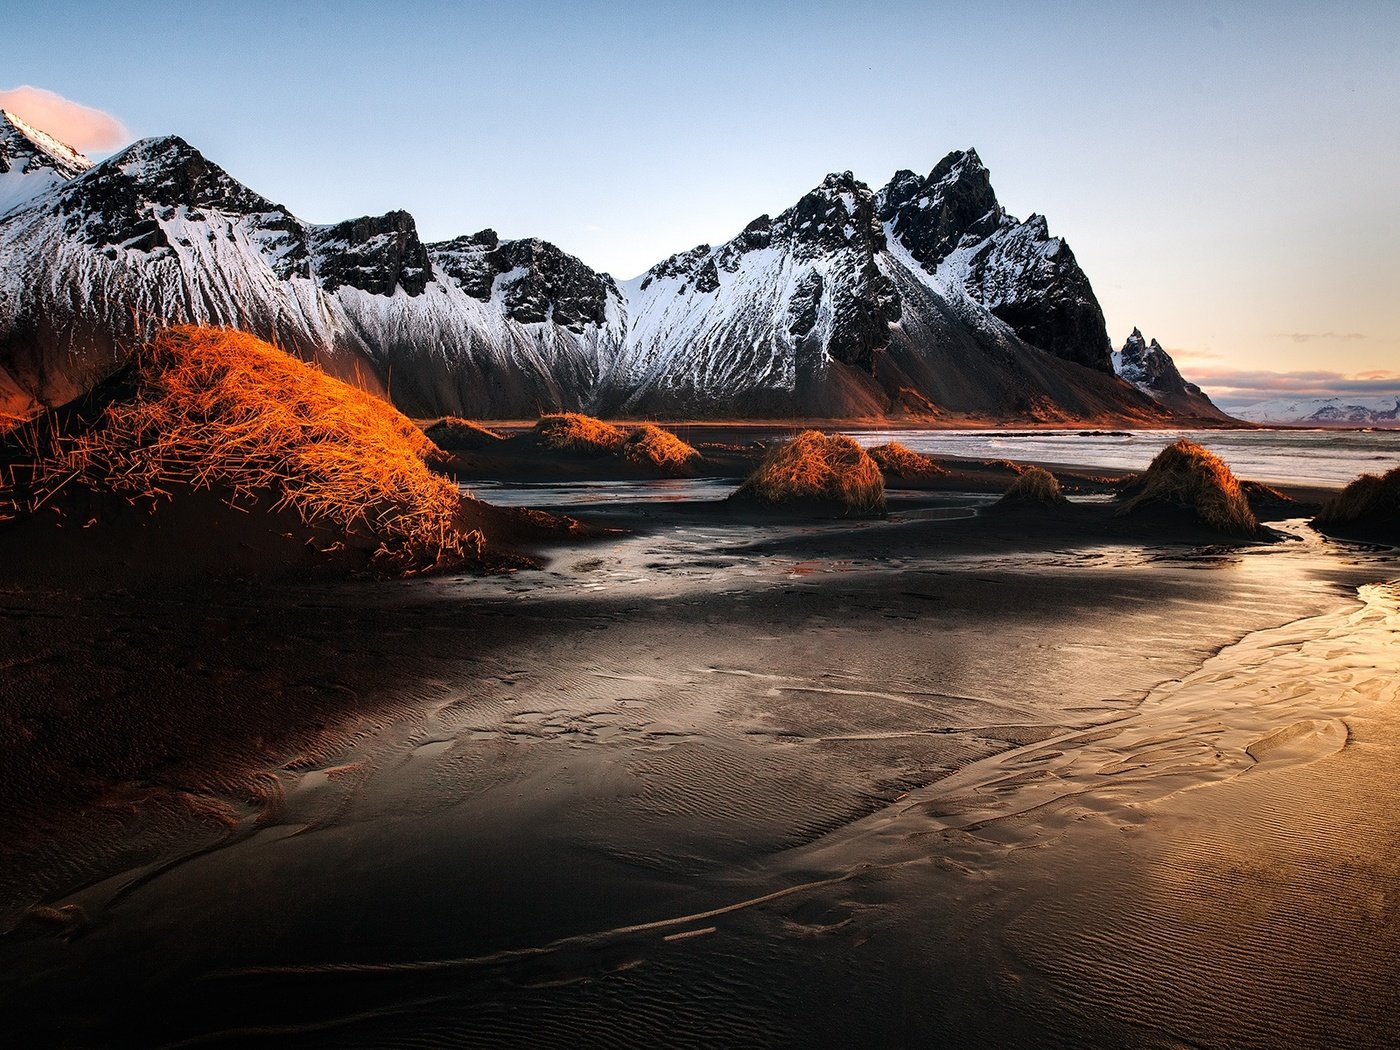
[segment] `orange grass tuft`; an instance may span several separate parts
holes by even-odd
[[[839,505],[848,513],[869,514],[883,511],[885,504],[884,478],[874,460],[855,442],[848,437],[809,430],[770,451],[757,469],[734,494],[738,497],[750,497],[769,504],[816,502]]]
[[[535,433],[540,444],[550,449],[593,456],[616,455],[636,464],[656,468],[666,473],[679,474],[688,472],[700,459],[699,452],[671,433],[651,424],[623,428],[592,417],[576,413],[561,413],[543,416],[535,425]]]
[[[630,430],[622,446],[622,456],[632,462],[655,467],[672,474],[688,473],[701,458],[697,450],[670,432],[650,424],[643,424]]]
[[[1362,474],[1329,499],[1320,510],[1315,520],[1320,526],[1375,525],[1400,523],[1400,466],[1382,475]]]
[[[1035,466],[1027,466],[1000,499],[999,504],[1064,504],[1068,502],[1056,477],[1050,472]]]
[[[479,449],[504,440],[502,435],[476,422],[462,418],[448,416],[426,427],[424,433],[437,447],[445,451]]]
[[[623,429],[595,418],[577,413],[559,413],[542,416],[534,428],[539,443],[550,449],[585,454],[599,455],[619,452],[628,435]]]
[[[1221,531],[1251,535],[1259,530],[1259,526],[1237,479],[1223,460],[1203,447],[1182,438],[1156,456],[1146,471],[1135,480],[1129,488],[1123,512],[1130,512],[1147,503],[1174,504],[1192,509],[1203,522]]]
[[[899,478],[909,480],[926,480],[940,476],[949,475],[951,471],[939,464],[929,456],[916,452],[896,441],[869,448],[868,452],[886,478]]]
[[[18,428],[30,420],[27,417],[3,411],[0,411],[0,435],[6,434]]]
[[[378,541],[373,561],[382,567],[406,572],[480,556],[484,542],[480,532],[463,533],[454,523],[462,502],[455,485],[428,470],[425,460],[437,454],[436,446],[408,419],[384,401],[337,380],[246,333],[217,328],[182,326],[162,330],[134,356],[134,393],[108,403],[91,423],[70,434],[55,434],[36,467],[32,501],[38,506],[69,482],[134,498],[169,499],[178,487],[217,489],[230,505],[246,509],[272,498],[272,510],[293,509],[305,524]]]

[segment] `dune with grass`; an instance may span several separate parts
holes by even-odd
[[[471,451],[492,446],[505,439],[501,434],[475,421],[449,416],[441,419],[425,428],[424,433],[435,446],[444,451]]]
[[[842,516],[872,516],[882,514],[885,508],[884,476],[876,462],[859,444],[847,437],[808,430],[770,450],[758,467],[730,498],[741,501],[751,501],[769,507],[838,514]]]
[[[250,530],[263,523],[284,539],[332,556],[355,550],[376,570],[399,574],[482,563],[483,532],[464,526],[464,502],[455,485],[428,467],[439,451],[417,426],[388,403],[336,379],[250,335],[222,328],[183,326],[160,330],[117,374],[82,401],[50,413],[14,431],[7,440],[4,502],[15,520],[42,518],[83,527],[102,526],[125,510],[168,519],[171,505],[221,507],[245,517]]]
[[[950,475],[951,471],[927,455],[913,451],[899,442],[890,442],[867,449],[868,453],[875,462],[886,479],[920,482]]]
[[[543,416],[536,424],[533,431],[536,446],[549,451],[591,458],[610,457],[620,459],[644,471],[676,476],[692,474],[703,458],[697,450],[670,432],[651,424],[621,426],[579,413],[559,413]]]
[[[1312,523],[1323,532],[1400,544],[1400,466],[1382,475],[1362,474],[1325,502]]]
[[[1188,513],[1201,523],[1218,532],[1238,536],[1256,536],[1262,531],[1239,481],[1221,458],[1203,447],[1186,439],[1180,439],[1160,452],[1145,471],[1126,485],[1120,496],[1120,513],[1131,516],[1163,511],[1169,514]]]
[[[1027,466],[1001,497],[997,505],[1001,507],[1027,507],[1031,506],[1056,507],[1069,505],[1057,478],[1050,472],[1038,466]]]

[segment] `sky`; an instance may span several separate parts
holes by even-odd
[[[157,0],[87,3],[46,0],[8,18],[0,52],[0,106],[38,111],[99,158],[135,137],[177,133],[250,187],[315,223],[406,208],[428,241],[494,227],[503,237],[541,237],[622,279],[695,244],[724,242],[760,213],[777,214],[832,171],[849,170],[877,189],[900,167],[927,173],[949,150],[976,147],[1005,208],[1020,218],[1037,211],[1076,253],[1102,303],[1115,346],[1136,326],[1170,350],[1185,374],[1229,407],[1281,395],[1400,392],[1400,2],[1189,2],[764,2],[354,2],[209,3]]]

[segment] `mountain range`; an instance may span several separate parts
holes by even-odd
[[[1037,214],[1022,222],[1006,213],[975,150],[951,152],[926,177],[902,170],[878,191],[846,173],[832,174],[780,215],[761,215],[726,243],[678,253],[622,284],[541,239],[506,240],[490,231],[424,244],[411,214],[400,211],[328,225],[309,224],[243,185],[179,137],[145,138],[97,165],[9,113],[0,113],[0,408],[15,412],[64,403],[111,373],[134,345],[161,323],[197,322],[237,326],[389,398],[410,415],[524,419],[548,410],[580,409],[611,415],[687,418],[897,417],[1155,424],[1226,417],[1181,377],[1156,342],[1137,356],[1112,355],[1101,308],[1071,249]]]
[[[1276,398],[1255,403],[1236,410],[1239,418],[1263,424],[1280,424],[1315,427],[1356,427],[1376,426],[1394,428],[1400,425],[1400,395],[1387,396],[1288,398]]]

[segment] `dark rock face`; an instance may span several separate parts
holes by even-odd
[[[898,293],[876,264],[875,256],[887,247],[873,192],[849,172],[828,175],[822,184],[777,217],[767,229],[768,244],[787,242],[795,259],[832,258],[826,282],[813,272],[815,296],[810,307],[799,312],[805,321],[809,309],[813,317],[823,291],[831,314],[831,327],[824,350],[833,359],[873,374],[875,355],[889,344],[889,325],[900,318],[901,305]],[[730,247],[745,249],[757,227],[752,224]]]
[[[808,335],[815,328],[824,288],[824,282],[820,273],[812,271],[799,280],[789,304],[789,333],[799,339]]]
[[[405,211],[393,211],[378,217],[366,217],[312,230],[312,248],[315,255],[317,276],[322,287],[330,292],[346,284],[376,295],[391,295],[400,286],[410,296],[421,295],[434,274],[426,247],[419,241],[413,217]]]
[[[1044,218],[1033,214],[1027,221],[984,241],[971,254],[966,282],[969,292],[1032,346],[1099,371],[1113,372],[1104,316],[1087,278],[1065,241],[1050,237]]]
[[[969,253],[960,273],[968,293],[1032,345],[1054,355],[1111,374],[1110,347],[1102,312],[1087,278],[1065,241],[1050,236],[1044,218],[1036,215],[1020,224],[1002,209],[991,186],[990,174],[974,150],[949,153],[924,180],[908,171],[899,171],[879,195],[879,215],[914,259],[931,273],[959,250]]]
[[[881,193],[879,199],[879,218],[892,224],[892,231],[915,259],[930,270],[963,243],[974,243],[994,234],[1005,217],[991,185],[989,173],[974,150],[952,152],[943,158],[925,180],[906,170],[899,171]]]
[[[884,231],[876,210],[876,200],[868,186],[857,180],[848,172],[829,174],[820,186],[806,194],[791,208],[779,215],[772,225],[769,238],[785,237],[797,248],[799,255],[814,256],[850,249],[870,255],[887,247]]]
[[[616,295],[616,288],[609,276],[600,274],[548,242],[535,239],[503,241],[490,229],[472,235],[430,245],[429,251],[437,266],[475,299],[489,301],[500,277],[500,292],[507,317],[524,324],[550,321],[576,333],[588,326],[604,324],[609,293]]]

